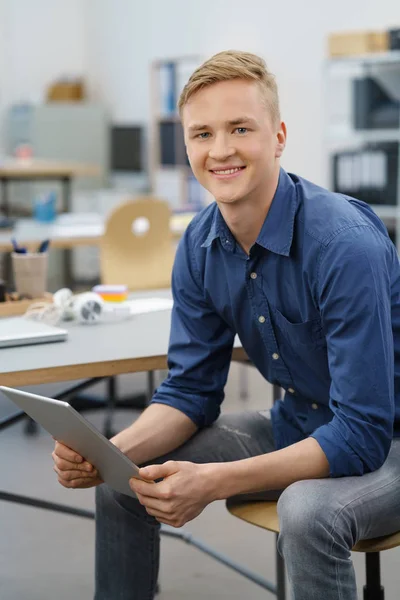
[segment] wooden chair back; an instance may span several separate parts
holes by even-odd
[[[117,206],[107,220],[104,234],[100,247],[100,267],[102,284],[126,284],[130,290],[143,290],[170,287],[170,281],[174,256],[174,248],[170,225],[171,212],[167,202],[153,197],[140,197]]]

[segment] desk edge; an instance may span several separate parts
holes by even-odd
[[[144,357],[133,359],[116,360],[74,365],[10,372],[0,374],[0,379],[1,385],[12,387],[20,387],[30,385],[36,385],[82,379],[87,379],[131,373],[167,369],[167,355],[158,355],[160,356]],[[233,348],[232,360],[242,361],[247,359],[246,355],[242,347]]]

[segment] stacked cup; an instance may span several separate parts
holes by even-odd
[[[28,252],[25,248],[21,248],[14,244],[15,251],[12,254],[12,266],[14,278],[14,282],[16,291],[20,297],[37,298],[42,298],[47,290],[48,268],[48,253],[47,251],[48,243],[43,242],[37,252]]]

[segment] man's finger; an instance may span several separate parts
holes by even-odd
[[[53,452],[52,456],[55,463],[59,469],[64,471],[73,470],[79,470],[87,472],[92,473],[94,469],[92,465],[86,461],[82,463],[78,464],[76,462],[72,462],[61,458]]]
[[[172,519],[170,515],[161,511],[156,511],[151,509],[147,510],[146,508],[148,514],[153,517],[158,521],[161,523],[163,523],[171,526],[174,527],[176,522]]]
[[[151,465],[144,467],[139,470],[139,475],[144,478],[150,480],[155,481],[153,480],[164,478],[171,475],[175,473],[179,470],[179,462],[171,460],[159,465]]]
[[[147,513],[149,514],[155,518],[158,522],[175,528],[179,528],[183,526],[183,522],[182,522],[178,519],[171,519],[171,517],[167,515],[164,515],[164,513],[153,514]]]
[[[84,479],[75,479],[71,481],[67,481],[63,479],[59,478],[58,479],[59,483],[64,487],[70,489],[80,488],[91,487],[93,486],[93,482],[92,480]]]
[[[72,470],[66,471],[60,470],[56,465],[52,468],[63,481],[70,481],[78,479],[83,479],[87,481],[93,481],[98,475],[97,471],[84,477],[82,471],[76,470]]]
[[[165,513],[167,516],[169,509],[169,505],[168,501],[158,499],[144,496],[138,493],[137,494],[138,500],[146,509],[150,509],[159,511]]]
[[[131,488],[134,492],[143,496],[144,497],[149,498],[168,499],[168,492],[162,482],[158,483],[148,483],[132,477],[129,482]]]
[[[77,453],[73,450],[64,445],[59,442],[56,442],[54,451],[56,455],[63,459],[67,460],[74,463],[82,463],[84,458]]]

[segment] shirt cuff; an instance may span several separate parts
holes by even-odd
[[[157,391],[150,403],[157,403],[167,405],[180,411],[190,418],[197,427],[200,428],[206,427],[212,424],[218,417],[220,413],[220,408],[219,403],[207,401],[202,398],[193,399],[176,395],[171,396],[162,394]]]
[[[363,463],[360,458],[330,424],[327,424],[320,427],[309,436],[314,438],[319,444],[326,456],[330,467],[330,477],[337,477],[363,475],[365,471]]]

